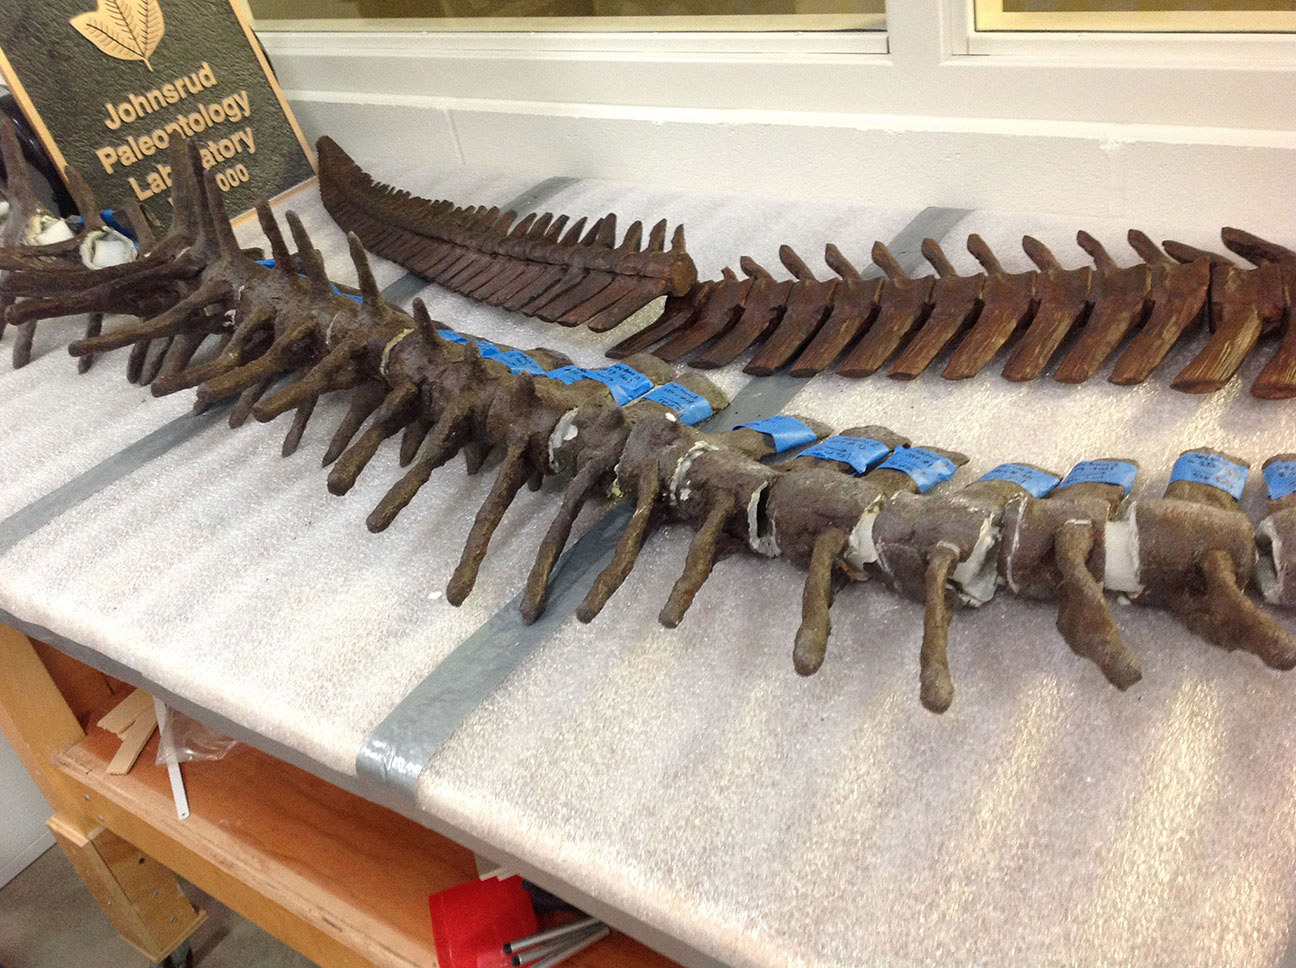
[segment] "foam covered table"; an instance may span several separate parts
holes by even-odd
[[[1122,695],[1061,642],[1050,606],[1001,595],[981,609],[956,613],[949,650],[958,694],[949,713],[934,717],[917,703],[921,607],[868,582],[838,595],[827,662],[814,678],[796,677],[790,660],[803,574],[784,563],[739,555],[721,562],[677,631],[656,622],[692,532],[670,526],[652,537],[630,578],[592,625],[559,613],[540,639],[495,644],[516,652],[501,679],[474,697],[445,740],[407,752],[416,768],[391,781],[364,768],[374,736],[405,712],[405,734],[417,741],[419,688],[467,643],[476,643],[519,590],[557,502],[557,484],[520,495],[496,535],[472,597],[456,609],[441,594],[492,475],[464,476],[459,460],[436,474],[390,531],[372,536],[363,519],[397,476],[396,442],[387,443],[346,498],[329,496],[318,460],[346,401],[322,401],[295,456],[278,455],[287,420],[230,431],[217,416],[195,425],[188,392],[159,400],[123,381],[123,353],[104,357],[82,378],[63,350],[82,321],[42,324],[30,367],[0,371],[0,608],[7,618],[312,771],[392,805],[523,871],[684,963],[752,965],[1223,965],[1252,968],[1285,964],[1296,903],[1296,679],[1204,644],[1165,612],[1122,607],[1116,618],[1143,666],[1144,680]],[[712,376],[743,408],[772,403],[841,428],[871,422],[973,456],[959,482],[1010,459],[1063,470],[1085,457],[1132,457],[1143,465],[1140,487],[1159,494],[1179,450],[1212,445],[1258,461],[1292,446],[1296,409],[1246,394],[1260,358],[1220,393],[1199,397],[1170,392],[1167,379],[1200,347],[1200,334],[1136,389],[1106,384],[1007,383],[993,367],[969,382],[943,382],[935,366],[914,381],[775,378],[749,390],[741,359]],[[776,272],[778,244],[790,242],[816,271],[827,240],[862,267],[873,239],[904,241],[896,255],[913,260],[922,234],[935,233],[961,272],[974,268],[962,240],[978,231],[1010,269],[1027,268],[1019,237],[1037,235],[1068,265],[1084,262],[1073,233],[1083,226],[1119,254],[1127,225],[1025,213],[892,210],[882,205],[691,195],[642,186],[447,170],[372,161],[375,176],[428,196],[580,214],[683,221],[703,279],[747,253]],[[430,286],[422,291],[434,318],[462,331],[522,347],[548,345],[597,366],[610,338],[497,311]],[[337,282],[354,282],[343,238],[311,191],[293,198]],[[1139,226],[1152,234],[1215,249],[1218,225]],[[378,282],[405,305],[418,290],[398,267],[375,260]],[[1243,498],[1254,518],[1264,506],[1258,473]],[[605,506],[586,509],[573,537],[596,527]]]

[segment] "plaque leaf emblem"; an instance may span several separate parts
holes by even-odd
[[[76,15],[70,19],[70,25],[108,56],[126,61],[141,61],[152,72],[152,67],[149,59],[156,49],[165,29],[162,12],[157,0],[98,0],[97,10]]]

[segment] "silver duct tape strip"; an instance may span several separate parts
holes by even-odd
[[[137,687],[162,700],[166,705],[196,719],[216,731],[255,748],[316,777],[410,819],[511,870],[659,952],[691,968],[725,968],[722,964],[642,921],[624,913],[519,858],[504,853],[470,833],[423,812],[392,788],[338,771],[277,740],[271,739],[173,692],[135,670],[95,650],[57,634],[40,625],[18,618],[0,607],[0,623],[49,645],[105,674]]]
[[[606,566],[633,512],[629,502],[622,502],[611,509],[560,557],[552,577],[544,613],[533,625],[526,626],[520,618],[520,594],[512,599],[460,644],[375,727],[358,752],[356,764],[358,776],[392,787],[414,802],[420,775],[465,718],[574,613],[594,576]],[[809,381],[782,374],[752,379],[741,388],[727,408],[704,422],[700,427],[711,433],[781,412]],[[919,251],[923,238],[944,239],[971,210],[928,207],[909,222],[888,246],[906,272],[917,273],[927,264]]]
[[[64,484],[34,501],[0,522],[0,554],[59,516],[162,455],[190,440],[226,417],[233,404],[232,400],[216,404],[202,414],[186,414],[172,420]]]

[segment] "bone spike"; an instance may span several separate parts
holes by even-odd
[[[294,366],[289,354],[302,342],[314,336],[315,327],[313,320],[305,319],[300,321],[277,338],[264,355],[236,369],[223,374],[201,385],[198,391],[198,398],[208,402],[232,395],[265,379],[272,379],[278,374]]]
[[[1151,238],[1141,231],[1136,229],[1130,229],[1127,235],[1128,243],[1144,261],[1154,265],[1170,265],[1175,262],[1162,251]]]
[[[456,606],[462,604],[472,590],[492,536],[512,501],[530,475],[523,446],[511,446],[506,456],[489,494],[476,516],[459,563],[446,588],[447,601]]]
[[[785,244],[780,246],[778,252],[780,261],[784,266],[798,281],[809,282],[817,281],[813,273],[805,263],[790,245]]]
[[[893,280],[898,279],[909,279],[908,275],[900,265],[886,245],[878,241],[873,244],[871,252],[872,259],[877,266],[883,270],[887,277]]]
[[[1116,272],[1120,270],[1119,266],[1102,245],[1100,241],[1084,230],[1080,230],[1077,234],[1077,243],[1094,261],[1098,269],[1102,272]]]
[[[636,220],[631,225],[627,231],[619,248],[625,251],[638,251],[643,238],[643,222],[640,220]]]
[[[579,621],[587,623],[593,620],[631,572],[650,529],[657,501],[659,484],[657,466],[653,463],[641,472],[636,485],[637,502],[631,520],[621,538],[612,559],[595,580],[591,589],[575,613]]]
[[[923,706],[934,712],[945,712],[952,702],[954,691],[947,658],[947,640],[951,613],[946,586],[950,572],[958,560],[957,552],[949,546],[939,546],[929,555],[925,577],[926,588],[924,626],[920,658],[920,696]]]
[[[835,244],[829,243],[825,246],[825,262],[831,270],[844,280],[853,281],[862,281],[860,274],[856,268],[841,252]]]
[[[409,411],[410,404],[418,398],[418,388],[414,383],[406,382],[393,389],[385,398],[377,409],[371,426],[343,454],[328,476],[328,490],[335,495],[343,495],[348,492],[377,451],[381,443],[398,432],[410,418]]]
[[[35,321],[23,323],[19,327],[12,354],[12,362],[13,368],[18,369],[24,367],[30,362],[35,331],[37,325]]]
[[[1094,662],[1113,685],[1123,691],[1141,679],[1141,671],[1137,659],[1124,644],[1103,594],[1102,585],[1089,571],[1087,560],[1093,548],[1093,534],[1087,522],[1065,523],[1054,537],[1054,556],[1062,578],[1058,591],[1057,629],[1074,653]]]
[[[936,240],[926,237],[921,244],[921,253],[936,270],[938,275],[942,277],[950,277],[959,275],[956,270],[945,254]]]
[[[172,335],[159,340],[152,341],[151,345],[155,351],[148,358],[142,370],[140,380],[140,385],[151,386],[158,375],[176,337]],[[195,412],[197,412],[198,402],[195,401]]]
[[[254,203],[259,223],[264,234],[269,241],[276,270],[285,274],[296,276],[296,270],[276,218],[267,200],[262,197]]]
[[[439,334],[437,325],[432,319],[422,298],[417,298],[413,301],[412,310],[412,317],[415,321],[420,334],[432,346],[444,345],[448,342]]]
[[[833,598],[834,584],[833,569],[848,540],[848,535],[839,529],[829,529],[816,536],[804,586],[802,600],[802,620],[796,634],[793,656],[795,671],[802,676],[809,676],[818,671],[824,661],[831,625],[829,613]]]
[[[88,316],[85,338],[92,338],[101,334],[104,317],[104,313],[92,313]],[[83,374],[90,369],[94,361],[94,357],[92,353],[78,360],[78,373]]]
[[[1231,264],[1230,260],[1218,254],[1183,243],[1172,240],[1164,240],[1161,245],[1165,252],[1172,258],[1181,263],[1189,263],[1201,258],[1207,259],[1213,264]]]
[[[151,344],[150,340],[141,340],[133,344],[128,358],[126,370],[126,378],[130,384],[140,384],[143,368],[146,361]]]
[[[292,424],[283,442],[281,449],[281,456],[286,457],[290,456],[296,451],[319,398],[311,398],[300,406],[297,410]]]
[[[1059,270],[1063,268],[1057,261],[1051,250],[1039,240],[1028,235],[1023,237],[1022,243],[1023,248],[1030,259],[1042,270],[1054,269]]]
[[[3,158],[7,180],[5,188],[11,207],[9,218],[17,218],[25,222],[41,210],[17,136],[15,123],[5,115],[0,121],[0,154]]]
[[[739,263],[740,267],[744,274],[754,280],[762,279],[773,281],[772,275],[762,266],[753,259],[747,256],[741,256]]]
[[[98,204],[90,187],[78,169],[66,164],[63,171],[64,180],[83,220],[85,231],[102,230],[105,226]]]
[[[241,251],[234,233],[224,202],[224,194],[215,181],[215,174],[207,170],[204,174],[204,186],[216,241],[223,256],[228,257],[237,256]]]
[[[172,335],[189,325],[192,315],[210,305],[229,303],[233,296],[233,291],[227,282],[217,279],[209,279],[188,296],[160,315],[93,338],[77,340],[69,345],[69,352],[74,356],[103,352],[119,348],[142,339],[155,339],[159,337]]]
[[[1224,550],[1211,550],[1203,556],[1200,567],[1205,586],[1204,594],[1194,594],[1191,589],[1183,588],[1169,601],[1170,606],[1182,616],[1191,629],[1211,643],[1226,649],[1243,649],[1257,655],[1265,664],[1277,669],[1288,670],[1296,667],[1296,641],[1255,605],[1238,586],[1232,559]]]
[[[353,232],[348,232],[348,242],[351,256],[356,269],[359,281],[359,287],[364,303],[369,306],[378,307],[382,306],[381,294],[370,266],[367,254],[358,236]]]
[[[269,388],[273,381],[273,377],[266,378],[243,390],[238,399],[228,421],[231,429],[236,429],[246,422],[258,400]]]
[[[654,224],[649,234],[648,241],[646,248],[649,251],[659,252],[664,251],[667,225],[667,220],[663,218]]]
[[[155,246],[156,240],[151,224],[136,198],[130,197],[120,203],[120,208],[124,211],[126,219],[129,224],[141,252],[147,252]]]
[[[562,503],[549,528],[537,553],[520,606],[523,621],[531,625],[543,611],[552,569],[565,546],[574,522],[592,491],[605,476],[612,473],[617,456],[611,455],[601,459],[590,460],[574,475],[564,494]]]
[[[1240,229],[1225,226],[1221,231],[1221,238],[1226,248],[1257,265],[1267,262],[1275,262],[1291,264],[1296,263],[1296,251],[1287,248]]]
[[[386,386],[374,380],[358,386],[354,392],[350,407],[337,428],[322,459],[322,465],[327,466],[333,463],[347,447],[351,440],[371,414],[379,407],[386,396]]]
[[[683,223],[676,226],[672,236],[671,251],[678,254],[684,254],[686,245],[685,238],[685,229]]]
[[[399,462],[399,467],[407,467],[413,462],[424,440],[431,430],[433,425],[425,419],[418,418],[405,427],[400,445]]]
[[[300,380],[280,390],[257,405],[254,412],[258,422],[267,422],[290,410],[300,408],[306,402],[335,389],[334,380],[339,371],[362,351],[365,345],[363,337],[356,336],[346,339],[337,345]]]
[[[425,456],[406,473],[387,493],[366,519],[367,528],[374,533],[383,532],[426,482],[435,470],[445,464],[459,450],[460,438],[464,436],[464,426],[471,413],[471,403],[461,398],[451,404],[441,416],[429,434],[425,448]]]
[[[715,562],[718,542],[736,507],[736,501],[732,495],[726,492],[718,503],[711,508],[690,545],[684,570],[674,585],[667,602],[659,614],[659,621],[665,628],[674,628],[679,625],[695,597],[711,573]]]
[[[968,250],[989,273],[996,274],[1005,274],[1004,270],[996,255],[986,242],[978,234],[974,233],[968,236],[967,245]]]

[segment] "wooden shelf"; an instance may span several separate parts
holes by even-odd
[[[154,736],[131,773],[114,777],[104,771],[118,744],[116,736],[92,726],[85,739],[55,756],[55,767],[81,791],[87,810],[109,829],[325,967],[378,965],[393,968],[424,968],[437,964],[427,908],[427,895],[477,877],[472,852],[402,816],[371,803],[259,751],[244,746],[221,761],[186,763],[183,768],[192,816],[181,822],[176,815],[165,770],[154,765],[157,740]],[[616,935],[568,961],[572,968],[665,968],[673,963],[624,936]]]

